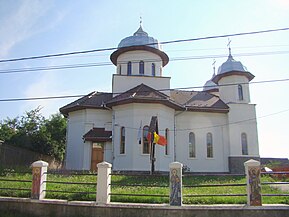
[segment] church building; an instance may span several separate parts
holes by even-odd
[[[155,145],[155,171],[169,171],[169,164],[176,161],[181,162],[188,171],[202,173],[241,173],[245,170],[243,163],[249,159],[259,159],[259,152],[255,104],[250,103],[249,83],[254,77],[241,62],[234,60],[229,49],[229,55],[227,61],[220,66],[216,74],[206,82],[202,91],[187,91],[170,89],[170,77],[164,77],[162,72],[169,61],[168,55],[160,49],[159,41],[148,35],[141,27],[131,36],[124,38],[109,58],[116,67],[116,71],[112,78],[112,93],[95,91],[62,107],[59,111],[68,119],[67,134],[66,159],[66,168],[76,170],[95,170],[97,163],[104,161],[111,163],[113,171],[151,171],[151,145],[147,138],[150,122],[153,116],[157,117],[159,134],[165,136],[167,142],[166,146]]]

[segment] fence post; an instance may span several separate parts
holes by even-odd
[[[183,165],[181,163],[177,162],[173,162],[169,164],[170,172],[170,205],[173,206],[182,206],[182,167]]]
[[[31,198],[40,200],[45,198],[46,190],[46,182],[47,176],[46,172],[47,172],[48,163],[40,160],[33,163],[32,164],[32,183]]]
[[[261,186],[260,173],[261,173],[260,162],[252,159],[250,160],[249,160],[244,163],[246,175],[247,185],[247,205],[254,206],[262,206]]]
[[[97,180],[97,193],[96,202],[101,204],[105,204],[110,203],[110,199],[111,185],[110,187],[111,181],[111,169],[112,165],[109,163],[106,162],[102,162],[97,164],[98,171]]]

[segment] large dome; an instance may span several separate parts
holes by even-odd
[[[162,60],[162,66],[164,66],[169,62],[169,58],[165,52],[161,51],[158,40],[151,37],[142,29],[141,25],[138,30],[131,36],[124,38],[119,44],[117,50],[112,53],[110,57],[111,60],[114,65],[117,65],[117,58],[123,53],[130,51],[144,50],[147,51],[154,53],[159,56]]]
[[[120,48],[132,46],[135,46],[146,45],[160,50],[158,40],[153,38],[153,37],[148,36],[148,33],[144,32],[141,25],[138,30],[131,36],[125,38],[119,43],[118,48]]]

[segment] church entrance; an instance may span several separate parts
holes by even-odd
[[[101,162],[103,162],[104,157],[104,153],[103,144],[99,143],[93,143],[92,147],[91,162],[91,171],[97,171],[97,164]]]

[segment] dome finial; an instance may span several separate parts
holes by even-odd
[[[231,42],[230,38],[228,38],[228,42],[227,46],[229,50],[229,57],[227,58],[232,58],[231,51],[231,47],[230,46]]]
[[[142,16],[140,16],[140,26],[142,26]]]

